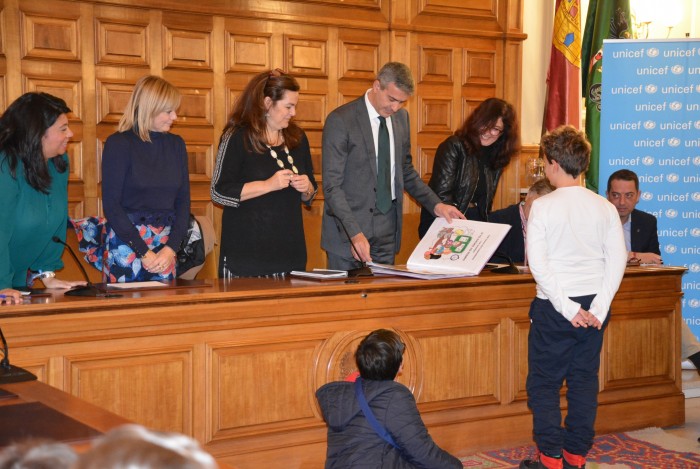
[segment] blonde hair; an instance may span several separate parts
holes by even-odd
[[[118,125],[118,132],[133,130],[143,141],[150,142],[149,131],[155,117],[162,112],[173,111],[180,107],[181,95],[178,89],[162,78],[151,75],[140,78],[137,82]]]
[[[80,456],[74,469],[217,469],[218,467],[213,457],[202,449],[197,441],[183,434],[151,431],[140,425],[128,424],[112,430],[96,441],[92,449]]]

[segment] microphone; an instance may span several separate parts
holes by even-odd
[[[86,281],[86,285],[74,287],[63,294],[67,296],[102,297],[120,297],[121,295],[108,293],[103,291],[91,282],[88,275],[83,266],[74,252],[71,247],[57,236],[53,236],[51,240],[62,245],[67,249],[79,268],[83,276]]]
[[[373,276],[372,270],[368,267],[364,261],[361,261],[361,267],[351,269],[347,271],[349,277],[368,277]],[[346,237],[350,244],[352,249],[359,259],[359,252],[355,246],[345,226],[340,218],[334,215],[334,214],[331,210],[327,210],[327,214],[335,218],[339,223]]]
[[[507,274],[517,274],[521,273],[510,257],[504,253],[499,251],[495,251],[492,257],[498,257],[507,260],[509,265],[492,269],[491,268],[490,272]]]
[[[2,341],[3,350],[3,358],[0,362],[0,384],[5,384],[29,381],[37,379],[37,376],[28,371],[10,364],[9,359],[9,350],[7,342],[1,328],[0,329],[0,337]]]

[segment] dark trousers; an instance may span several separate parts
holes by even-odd
[[[532,411],[534,440],[540,451],[550,456],[562,454],[562,448],[573,454],[585,456],[592,447],[598,400],[600,355],[604,331],[609,319],[609,313],[601,330],[594,328],[575,328],[570,322],[554,309],[549,300],[534,298],[530,308],[531,325],[528,340],[528,364],[529,370],[527,381],[528,405]],[[561,425],[560,389],[566,379],[568,410],[563,429]],[[595,295],[571,298],[587,310]]]
[[[399,215],[396,201],[394,200],[390,209],[387,213],[383,214],[376,209],[374,210],[372,222],[373,236],[367,238],[370,244],[370,255],[374,263],[390,264],[393,265],[395,260],[396,248],[396,233],[397,219]],[[328,252],[327,255],[328,260],[327,265],[329,269],[344,270],[348,270],[360,267],[361,263],[355,260],[352,256],[352,247],[348,245],[350,257],[342,256]]]

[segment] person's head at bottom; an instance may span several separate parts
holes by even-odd
[[[0,451],[0,469],[68,469],[72,467],[76,460],[77,456],[73,449],[66,444],[47,440],[26,440],[11,444]]]
[[[355,354],[355,361],[362,378],[368,380],[394,380],[402,368],[403,360],[403,354],[405,346],[400,337],[396,332],[385,329],[378,329],[368,334],[359,344]]]
[[[217,469],[218,466],[212,456],[205,452],[196,441],[185,435],[177,433],[155,432],[138,425],[126,425],[113,429],[97,440],[92,448],[80,457],[73,469]]]

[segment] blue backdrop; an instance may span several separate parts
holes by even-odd
[[[610,173],[622,168],[630,169],[639,176],[642,195],[637,208],[655,215],[658,220],[658,230],[662,258],[665,264],[688,267],[688,271],[683,278],[683,317],[696,336],[700,335],[700,53],[700,40],[651,40],[647,41],[609,40],[604,42],[604,62],[602,90],[601,128],[600,193],[605,196],[606,183]]]

